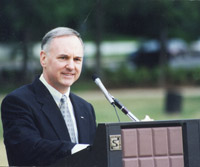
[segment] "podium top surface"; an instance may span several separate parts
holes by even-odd
[[[184,119],[182,120],[164,120],[152,121],[148,121],[132,122],[127,122],[111,123],[113,122],[109,123],[98,123],[98,126],[137,126],[135,127],[142,126],[146,126],[151,125],[160,126],[158,125],[165,126],[165,125],[168,126],[170,124],[176,126],[181,125],[187,122],[200,122],[200,119]]]

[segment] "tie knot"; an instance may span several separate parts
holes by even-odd
[[[67,101],[67,96],[66,95],[62,95],[61,100],[63,101]]]
[[[63,95],[60,100],[61,105],[67,102],[67,96],[65,95]]]

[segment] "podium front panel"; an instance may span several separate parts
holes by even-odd
[[[183,149],[182,134],[182,127],[176,126],[178,127],[170,127],[146,128],[142,128],[122,129],[122,147],[123,159],[122,157],[124,167],[138,166],[147,167],[170,167],[183,167],[184,165]]]
[[[140,122],[116,123],[109,123],[101,124],[101,129],[103,126],[106,130],[106,163],[108,167],[160,167],[197,167],[200,163],[200,120],[195,119],[193,120],[178,120],[162,121]],[[114,142],[118,148],[116,150],[111,148],[112,141],[112,136],[116,137]],[[118,147],[119,143],[117,137],[120,136],[121,143],[121,147]]]

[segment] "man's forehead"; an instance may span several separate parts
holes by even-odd
[[[66,40],[67,41],[72,42],[72,40],[79,42],[83,45],[82,40],[78,37],[75,35],[61,35],[63,36],[58,36],[53,38],[52,41]]]
[[[82,41],[77,37],[78,36],[72,35],[68,36],[70,35],[66,36],[61,36],[53,38],[50,44],[50,47],[54,46],[53,47],[56,45],[56,47],[58,47],[66,44],[67,46],[80,47],[84,48]]]

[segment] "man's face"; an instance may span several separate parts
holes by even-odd
[[[81,41],[76,36],[72,35],[68,36],[64,36],[53,38],[49,45],[47,53],[45,51],[41,51],[40,56],[40,61],[43,68],[43,73],[44,77],[49,84],[60,92],[65,93],[70,86],[79,78],[81,72],[83,59],[83,47]]]

